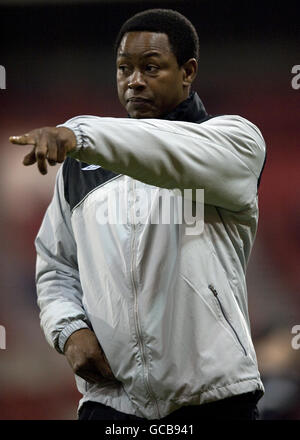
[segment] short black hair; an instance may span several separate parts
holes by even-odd
[[[136,14],[127,20],[122,26],[117,36],[115,43],[115,53],[116,55],[122,39],[127,32],[142,31],[146,31],[167,34],[173,52],[177,59],[178,65],[181,66],[190,58],[195,58],[198,62],[199,54],[199,38],[196,30],[192,23],[182,14],[172,9],[149,9]]]

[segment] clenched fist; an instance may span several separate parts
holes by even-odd
[[[18,136],[11,136],[9,139],[11,143],[22,145],[33,145],[33,147],[29,154],[24,157],[23,164],[26,166],[36,163],[41,174],[47,174],[47,161],[51,166],[64,161],[68,152],[72,150],[76,147],[76,138],[74,133],[71,129],[64,127],[42,127],[44,128],[35,129],[25,134]]]

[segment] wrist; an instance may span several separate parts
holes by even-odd
[[[77,142],[76,136],[73,130],[67,127],[63,126],[58,126],[57,129],[59,133],[59,138],[66,148],[66,153],[72,151],[76,148]]]
[[[79,330],[82,329],[89,329],[89,327],[85,321],[81,320],[76,320],[67,325],[60,333],[58,339],[57,343],[56,348],[59,353],[64,354],[65,348],[66,343],[69,338],[74,332]]]

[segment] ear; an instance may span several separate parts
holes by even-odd
[[[182,65],[183,77],[183,86],[186,87],[190,87],[193,82],[197,74],[198,68],[198,64],[195,58],[191,58],[186,62]]]

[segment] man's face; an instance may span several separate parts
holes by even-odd
[[[129,32],[124,35],[119,46],[117,56],[117,83],[119,100],[132,118],[158,118],[174,109],[179,104],[187,97],[187,91],[183,84],[183,79],[184,69],[179,67],[176,57],[172,51],[169,42],[168,36],[162,33],[146,32]]]

